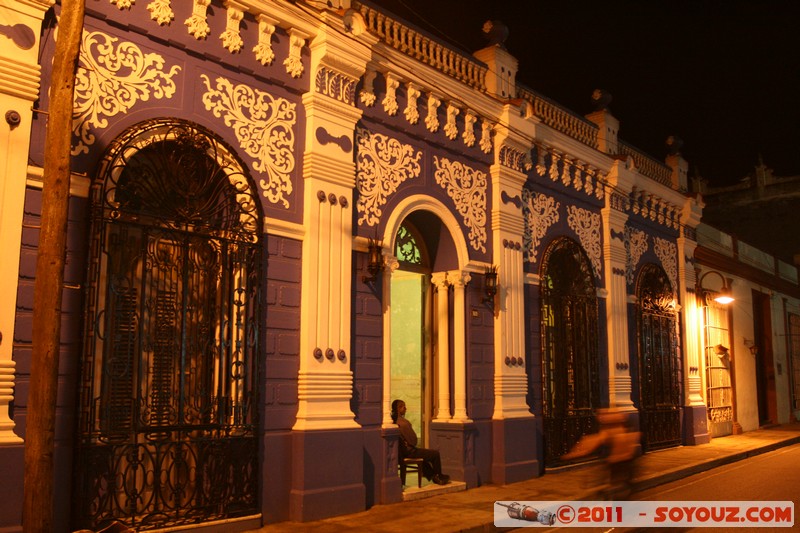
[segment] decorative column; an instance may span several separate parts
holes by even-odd
[[[466,409],[467,393],[467,387],[466,366],[467,362],[466,337],[466,322],[465,289],[471,278],[470,274],[466,272],[449,272],[448,277],[454,289],[453,318],[454,358],[453,372],[454,386],[454,412],[452,420],[456,422],[471,422]]]
[[[383,339],[383,369],[382,376],[383,390],[382,409],[383,415],[381,433],[387,448],[383,456],[383,465],[384,474],[381,480],[381,503],[392,503],[402,501],[403,488],[398,474],[399,446],[399,428],[391,419],[391,404],[393,400],[393,393],[391,389],[392,363],[392,354],[391,315],[392,311],[391,292],[392,275],[399,266],[399,261],[395,256],[384,249],[384,269],[381,278],[382,287]]]
[[[451,419],[450,403],[449,364],[449,286],[446,272],[432,274],[431,283],[436,289],[436,362],[436,406],[433,421],[438,422],[445,422]]]
[[[685,443],[693,445],[708,443],[711,438],[708,430],[707,409],[703,396],[701,371],[705,365],[702,349],[701,317],[695,292],[696,278],[694,266],[694,253],[697,246],[695,231],[702,215],[702,209],[694,198],[687,198],[681,216],[680,236],[677,240],[679,293],[683,309],[682,333],[685,401],[684,414],[684,431]]]
[[[608,342],[609,388],[609,404],[611,408],[626,411],[635,411],[631,397],[632,385],[630,370],[627,285],[626,276],[627,254],[625,246],[625,226],[628,219],[628,198],[616,190],[606,192],[606,204],[602,211],[604,256],[606,276],[605,291],[607,295],[606,310],[606,318]],[[619,182],[626,177],[628,171],[618,160],[614,165],[610,181],[623,190],[630,190],[630,187],[620,187]]]
[[[297,418],[292,433],[292,474],[288,516],[294,521],[310,521],[364,510],[366,498],[363,471],[363,435],[351,409],[354,381],[351,363],[351,325],[353,229],[353,192],[355,187],[354,130],[362,112],[355,107],[355,89],[370,56],[369,44],[360,39],[351,39],[339,16],[324,12],[325,23],[313,28],[294,28],[294,34],[317,32],[309,41],[311,90],[303,96],[306,118],[305,154],[303,159],[304,201],[303,221],[305,232],[302,245],[302,286]],[[298,49],[294,72],[303,75],[302,55]]]
[[[527,179],[527,171],[531,169],[530,149],[536,121],[533,117],[526,118],[517,106],[507,105],[495,130],[495,162],[490,169],[492,184],[492,244],[493,260],[498,272],[498,292],[492,305],[494,320],[494,409],[492,417],[492,483],[505,484],[532,478],[538,475],[540,470],[537,449],[536,420],[527,403],[528,377],[526,372],[528,352],[525,345],[525,279],[522,238],[526,223],[522,213],[522,190]]]

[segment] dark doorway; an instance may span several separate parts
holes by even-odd
[[[771,296],[753,289],[753,309],[754,339],[750,349],[755,358],[757,395],[758,404],[759,422],[761,426],[777,423],[777,403],[775,385],[775,373],[772,348],[771,301]]]

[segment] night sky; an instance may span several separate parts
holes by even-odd
[[[703,176],[712,186],[736,183],[753,170],[760,155],[777,176],[800,176],[800,0],[372,0],[376,4],[388,8],[420,28],[471,53],[488,44],[480,29],[486,20],[500,20],[510,28],[506,48],[520,61],[517,81],[582,116],[592,111],[590,96],[594,89],[603,88],[614,97],[609,109],[620,122],[620,137],[627,143],[662,161],[665,154],[664,141],[673,134],[684,141],[682,154],[690,162],[690,176]]]

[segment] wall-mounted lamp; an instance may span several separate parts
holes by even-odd
[[[702,284],[704,279],[710,274],[714,274],[720,278],[722,282],[722,287],[718,292],[717,290],[714,299],[717,303],[725,305],[729,304],[734,301],[732,293],[732,287],[733,279],[724,277],[720,272],[711,270],[706,272],[700,276],[700,270],[699,267],[696,271],[696,293],[698,296],[702,296],[704,289]]]
[[[380,241],[370,238],[368,244],[368,256],[367,271],[369,272],[369,276],[366,275],[362,276],[362,282],[367,283],[369,282],[374,283],[377,279],[378,275],[383,271],[382,245]]]
[[[745,338],[743,340],[744,345],[748,348],[752,355],[755,356],[758,354],[758,347],[753,340],[752,340]]]
[[[486,268],[484,282],[484,288],[485,296],[482,301],[485,303],[493,303],[498,289],[498,277],[497,266],[492,265],[492,266]]]

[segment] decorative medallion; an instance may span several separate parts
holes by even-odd
[[[522,188],[522,212],[526,221],[523,239],[523,251],[524,259],[534,264],[537,259],[536,252],[547,230],[559,220],[559,211],[560,203],[553,198],[540,193],[534,192],[527,188]]]
[[[378,225],[382,212],[381,207],[386,203],[388,196],[394,193],[402,182],[419,176],[421,169],[420,160],[423,152],[414,150],[413,146],[404,144],[393,138],[361,128],[356,128],[356,143],[358,150],[356,158],[356,177],[359,196],[357,206],[360,216],[357,224]]]
[[[567,221],[568,225],[577,235],[592,264],[596,276],[600,278],[602,254],[601,237],[601,228],[602,224],[600,214],[575,206],[571,205],[567,207]]]
[[[485,245],[487,238],[486,230],[487,178],[486,173],[476,170],[457,161],[452,161],[434,156],[435,174],[436,182],[445,189],[449,197],[454,201],[456,208],[469,231],[468,238],[473,249],[483,252],[487,251]]]
[[[75,78],[73,118],[73,133],[78,139],[72,149],[72,155],[88,153],[89,147],[96,141],[92,130],[107,128],[109,118],[128,112],[137,103],[155,99],[170,99],[177,89],[173,78],[180,70],[180,66],[172,66],[167,73],[164,69],[164,57],[155,53],[145,53],[134,43],[123,41],[99,31],[90,32],[84,31],[81,44],[80,59]]]
[[[264,195],[270,202],[289,207],[288,197],[293,189],[290,174],[295,169],[294,144],[294,133],[293,128],[296,122],[296,105],[288,100],[271,96],[266,92],[255,90],[244,84],[234,85],[227,79],[220,77],[216,78],[216,87],[212,88],[210,80],[204,73],[201,77],[207,88],[202,100],[206,110],[213,112],[214,116],[223,119],[226,125],[233,130],[243,150],[250,156],[254,158],[253,169],[267,175],[269,179],[261,179],[259,183]]]

